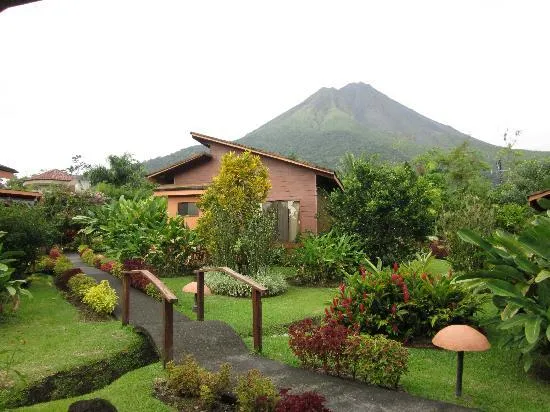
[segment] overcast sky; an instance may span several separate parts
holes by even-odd
[[[80,154],[90,163],[99,163],[109,154],[133,153],[140,160],[167,154],[195,143],[188,132],[196,131],[227,139],[237,139],[307,98],[321,87],[341,87],[350,82],[365,82],[405,105],[429,117],[487,142],[501,144],[505,128],[523,130],[517,147],[550,150],[549,100],[550,96],[550,5],[545,1],[375,1],[256,1],[248,2],[234,1],[45,0],[0,12],[0,163],[16,168],[23,174],[69,166],[73,154]]]

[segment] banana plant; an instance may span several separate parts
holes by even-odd
[[[18,308],[20,300],[20,296],[23,295],[31,296],[30,292],[22,287],[26,282],[25,280],[15,280],[11,278],[15,270],[9,265],[17,260],[10,257],[16,254],[13,252],[8,252],[3,250],[3,243],[0,243],[0,314],[3,313],[3,305],[12,299],[14,311]],[[5,232],[0,232],[0,240],[5,234]]]
[[[499,329],[505,332],[504,339],[501,343],[505,346],[519,348],[525,359],[524,370],[529,370],[536,355],[542,355],[546,358],[550,357],[550,210],[544,215],[536,216],[529,226],[516,236],[499,230],[489,239],[484,239],[472,231],[464,229],[457,232],[461,239],[483,249],[487,257],[487,268],[456,277],[455,282],[475,282],[477,289],[489,289],[493,296],[493,301],[500,310],[499,316],[493,320]]]

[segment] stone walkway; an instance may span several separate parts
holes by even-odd
[[[241,339],[230,326],[220,321],[208,321],[200,322],[192,321],[178,311],[174,311],[174,359],[179,360],[186,354],[192,354],[202,366],[213,370],[226,361],[232,364],[233,372],[240,374],[254,368],[269,376],[278,387],[291,388],[297,392],[316,391],[323,394],[327,400],[327,406],[334,411],[462,411],[466,409],[456,405],[416,397],[403,392],[388,390],[349,380],[324,375],[286,365],[249,352]],[[141,292],[132,288],[130,292],[130,324],[146,331],[152,338],[158,348],[162,348],[162,304]],[[121,297],[121,281],[107,273],[85,264],[77,254],[68,254],[69,259],[84,272],[98,280],[107,279]],[[122,310],[117,306],[114,315],[120,320]]]

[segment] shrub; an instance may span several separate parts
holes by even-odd
[[[139,273],[134,273],[130,275],[130,285],[135,288],[141,291],[145,292],[147,286],[152,282],[147,278]]]
[[[386,387],[397,387],[401,375],[407,371],[408,367],[408,350],[402,346],[399,342],[389,339],[381,335],[372,336],[366,335],[355,335],[348,338],[349,346],[347,352],[350,359],[349,364],[353,366],[352,374],[355,378],[368,383]]]
[[[326,373],[339,376],[344,375],[370,383],[387,387],[396,387],[402,374],[407,371],[408,351],[398,342],[381,336],[359,335],[357,331],[340,325],[335,320],[319,325],[314,325],[310,318],[291,325],[289,329],[289,346],[304,367],[315,369],[322,368]]]
[[[181,276],[197,268],[190,264],[197,262],[191,258],[200,248],[198,237],[195,231],[191,230],[185,225],[183,217],[177,216],[168,220],[166,224],[161,230],[149,233],[149,240],[150,248],[144,258],[146,262],[155,268],[157,272],[163,276]]]
[[[264,211],[257,206],[265,202],[270,186],[267,168],[262,163],[260,157],[248,152],[240,154],[229,152],[222,157],[220,171],[201,198],[199,205],[202,212],[197,229],[215,265],[231,267],[238,272],[253,278],[274,260],[274,245],[276,241],[275,218],[273,211]]]
[[[108,261],[100,264],[100,270],[105,272],[112,273],[113,267],[115,263],[114,261]]]
[[[217,294],[235,297],[251,297],[251,287],[221,272],[208,272],[205,276],[205,282],[212,292],[212,293]],[[275,296],[283,293],[288,289],[288,285],[284,277],[284,275],[278,272],[273,272],[270,274],[262,274],[255,277],[254,280],[268,289],[265,296]]]
[[[49,255],[49,257],[53,259],[57,259],[58,258],[62,255],[60,249],[56,247],[54,247],[50,250]]]
[[[83,298],[83,302],[91,307],[96,312],[102,314],[110,314],[114,311],[118,298],[116,292],[109,284],[107,280],[102,280],[99,284],[88,289]]]
[[[35,269],[40,272],[51,273],[53,273],[56,262],[56,260],[52,258],[48,255],[45,255],[40,258],[36,264],[36,265]]]
[[[469,271],[482,268],[484,260],[483,253],[474,246],[461,241],[456,232],[461,229],[468,229],[473,230],[485,236],[490,235],[496,228],[494,209],[487,199],[479,196],[469,195],[463,195],[456,198],[450,206],[438,218],[437,224],[444,237],[449,250],[448,259],[451,262],[454,269],[460,271]]]
[[[431,234],[437,212],[434,206],[438,199],[428,181],[419,177],[409,164],[385,164],[372,159],[354,157],[350,155],[344,161],[344,173],[342,179],[344,191],[336,190],[329,194],[328,211],[334,221],[334,228],[340,232],[358,235],[363,249],[372,260],[379,257],[387,264],[408,258],[413,252],[417,242],[424,240],[427,235]]]
[[[82,255],[83,252],[87,249],[89,249],[88,245],[82,244],[78,246],[77,250],[80,255]]]
[[[153,283],[149,283],[145,288],[145,293],[150,296],[159,301],[162,301],[162,295],[160,291],[158,289]]]
[[[458,235],[465,241],[483,250],[485,254],[486,268],[455,278],[456,282],[475,281],[476,290],[481,291],[489,290],[493,297],[493,302],[500,312],[489,322],[505,333],[501,345],[505,347],[517,349],[523,354],[525,371],[531,368],[532,363],[540,357],[550,363],[550,211],[547,211],[547,216],[539,215],[517,237],[499,230],[491,238],[484,238],[471,231],[461,230]]]
[[[117,261],[113,261],[112,264],[111,271],[110,273],[114,276],[122,280],[124,268],[122,264],[121,263]]]
[[[327,374],[333,374],[338,376],[349,369],[347,364],[348,358],[346,352],[348,344],[347,338],[355,332],[344,326],[333,322],[317,325],[313,323],[312,319],[306,319],[292,324],[289,328],[289,345],[293,352],[299,359],[303,366],[310,368],[322,368]]]
[[[452,283],[452,275],[434,274],[426,272],[409,272],[399,269],[397,264],[392,270],[386,269],[369,273],[363,268],[357,273],[348,277],[344,283],[340,285],[339,292],[328,309],[325,309],[326,319],[335,321],[345,326],[358,327],[361,331],[372,335],[381,334],[404,341],[432,336],[440,329],[450,324],[477,324],[473,314],[481,307],[482,299],[470,293],[463,286]]]
[[[239,378],[235,391],[237,398],[238,407],[240,412],[267,412],[274,411],[279,400],[279,395],[274,385],[270,379],[263,376],[258,370],[252,369],[245,375]]]
[[[276,412],[330,412],[330,410],[324,406],[326,400],[324,396],[316,392],[310,392],[310,391],[298,394],[290,394],[288,389],[282,389],[280,392],[280,401],[277,403]]]
[[[94,278],[91,277],[84,274],[76,274],[68,280],[67,284],[71,292],[76,296],[81,299],[82,299],[89,289],[97,284]]]
[[[167,386],[178,395],[184,397],[200,397],[204,402],[209,403],[212,395],[217,397],[230,390],[230,376],[231,366],[226,363],[222,365],[217,373],[210,372],[200,367],[191,355],[187,355],[181,364],[177,365],[172,362],[167,363]],[[208,389],[200,387],[207,387]]]
[[[356,235],[339,235],[333,230],[323,235],[312,235],[304,237],[301,246],[294,250],[294,262],[298,269],[296,280],[300,283],[307,284],[332,284],[340,281],[349,273],[353,271],[357,268],[364,256],[362,252],[359,240]]]
[[[55,263],[54,270],[55,275],[58,276],[62,274],[66,271],[72,268],[73,266],[72,262],[65,256],[60,256],[56,261]]]
[[[98,254],[93,257],[92,262],[93,266],[97,268],[98,269],[100,268],[103,262],[103,259],[106,257],[100,254]]]
[[[93,259],[95,255],[92,249],[85,249],[81,255],[82,260],[87,264],[89,265],[93,265]]]
[[[8,250],[17,251],[21,251],[25,254],[17,261],[18,271],[21,274],[26,271],[29,267],[38,257],[40,248],[48,248],[55,242],[55,229],[51,221],[46,218],[44,211],[41,207],[37,205],[33,207],[21,204],[12,204],[8,207],[0,206],[0,231],[8,232],[3,239],[4,246]]]
[[[83,273],[80,268],[72,268],[64,272],[60,275],[56,276],[54,282],[57,287],[61,289],[66,290],[68,286],[68,281],[75,275]]]

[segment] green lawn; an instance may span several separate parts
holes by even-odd
[[[23,375],[27,384],[37,381],[47,376],[107,357],[139,343],[141,338],[128,327],[122,327],[119,321],[93,322],[80,321],[78,311],[62,297],[55,287],[44,280],[33,281],[30,288],[33,298],[23,297],[20,309],[14,314],[0,319],[0,367],[5,367],[5,363],[13,354],[13,362],[11,367]],[[26,384],[12,373],[12,377],[16,384],[12,391],[22,387]],[[3,397],[8,395],[6,391],[0,391],[0,405]]]
[[[319,317],[323,315],[324,309],[336,294],[336,288],[296,287],[292,285],[285,294],[279,296],[262,298],[263,328],[263,334],[267,336],[286,332],[289,323],[309,317]],[[210,320],[214,319],[224,321],[232,326],[242,337],[252,336],[252,304],[250,298],[237,298],[215,295],[205,296],[205,319]],[[179,304],[175,307],[192,319],[196,319],[196,314],[191,311],[194,298],[193,294],[183,293],[181,290],[184,285],[196,279],[192,277],[181,277],[179,278],[163,278],[162,281],[179,297]]]
[[[131,371],[109,385],[99,390],[82,396],[43,403],[27,407],[16,409],[17,411],[50,412],[66,411],[71,403],[83,399],[101,398],[109,400],[117,408],[119,412],[145,412],[156,411],[161,412],[174,410],[152,396],[152,388],[154,379],[163,375],[163,371],[161,363],[156,363],[142,368]]]

